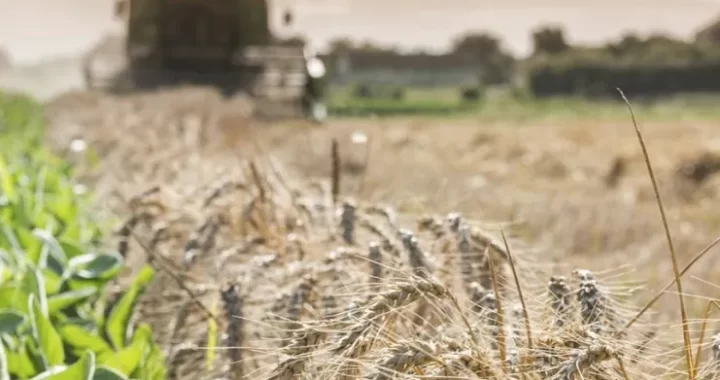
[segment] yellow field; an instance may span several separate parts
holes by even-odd
[[[152,322],[177,378],[323,379],[390,378],[391,369],[412,378],[527,378],[594,379],[650,379],[679,377],[685,373],[678,297],[674,287],[623,336],[620,332],[641,306],[673,278],[670,256],[656,200],[632,123],[585,120],[528,123],[455,119],[338,119],[319,127],[299,122],[262,124],[247,117],[241,101],[223,105],[214,94],[190,90],[123,100],[76,95],[57,100],[47,108],[51,124],[50,142],[60,149],[79,137],[99,156],[99,166],[86,169],[84,180],[97,191],[99,204],[136,232],[127,254],[136,264],[150,260],[167,274],[146,295],[140,318]],[[720,220],[714,207],[719,181],[712,177],[697,183],[677,173],[682,166],[702,158],[711,172],[718,160],[705,153],[718,151],[717,125],[711,122],[646,122],[638,115],[661,191],[681,268],[716,238]],[[685,300],[696,341],[709,297],[717,297],[718,255],[713,250],[683,277]],[[559,316],[563,309],[547,293],[549,278],[567,275],[569,316]],[[338,141],[340,197],[334,208],[332,198],[332,140]],[[702,373],[711,373],[713,352],[709,340],[716,327],[712,319],[705,334]],[[205,314],[216,314],[217,334]],[[592,270],[598,283],[588,277],[576,269]],[[214,342],[236,348],[207,349]],[[509,239],[510,253],[502,242],[501,229]]]

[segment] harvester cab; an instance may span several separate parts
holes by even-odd
[[[114,74],[112,78],[93,68],[101,57],[90,55],[85,68],[88,87],[98,89],[132,91],[182,85],[208,85],[218,88],[224,96],[230,97],[238,93],[251,95],[258,115],[270,117],[292,117],[300,115],[319,121],[326,116],[322,89],[325,85],[325,68],[321,60],[306,46],[281,44],[271,30],[270,13],[267,0],[116,0],[113,15],[125,25],[122,71]],[[281,23],[286,26],[293,23],[293,14],[285,10]]]

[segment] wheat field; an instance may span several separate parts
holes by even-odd
[[[640,122],[663,200],[680,270],[700,257],[682,278],[686,317],[681,318],[670,252],[651,181],[629,115],[626,123],[583,121],[508,124],[467,118],[454,120],[392,119],[332,120],[322,127],[299,122],[267,124],[250,118],[242,98],[227,104],[211,91],[183,89],[122,99],[92,94],[69,94],[50,102],[46,110],[50,126],[48,142],[70,159],[84,165],[82,145],[91,147],[97,164],[81,167],[80,179],[95,190],[98,206],[119,223],[113,246],[131,262],[130,271],[149,261],[162,274],[145,293],[136,319],[150,323],[163,348],[172,379],[628,379],[720,378],[720,335],[716,335],[717,260],[713,244],[720,222],[713,210],[718,182],[711,175],[718,166],[715,126],[708,122]],[[683,337],[684,325],[692,342],[689,348]]]

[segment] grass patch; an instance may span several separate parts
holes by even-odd
[[[486,120],[509,121],[535,121],[588,119],[614,121],[625,121],[627,116],[624,104],[614,100],[605,101],[585,99],[578,97],[558,97],[537,99],[532,97],[515,94],[503,89],[490,89],[484,98],[476,102],[468,102],[461,100],[459,88],[413,88],[406,90],[406,95],[404,99],[380,98],[355,98],[350,89],[345,87],[337,87],[330,92],[328,107],[330,115],[338,117],[394,116],[453,117],[474,117]],[[651,101],[631,98],[635,105],[635,109],[648,121],[673,121],[714,120],[720,118],[720,108],[716,107],[720,95],[680,95]]]
[[[333,89],[328,105],[329,111],[332,115],[341,116],[362,117],[371,115],[384,116],[409,115],[426,116],[449,116],[455,114],[472,112],[478,109],[479,103],[462,102],[459,96],[459,90],[454,92],[452,88],[428,88],[410,89],[404,92],[404,96],[400,99],[395,99],[389,96],[365,98],[355,97],[351,88],[344,87]]]

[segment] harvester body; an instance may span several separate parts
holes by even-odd
[[[126,92],[180,85],[211,85],[228,97],[240,92],[250,95],[261,113],[289,116],[300,113],[316,118],[323,115],[321,84],[325,73],[321,62],[303,46],[278,44],[271,30],[268,0],[119,0],[116,7],[116,17],[120,18],[125,26],[123,53],[115,57],[112,64],[107,63],[109,55],[91,54],[86,63],[86,76],[88,87]],[[115,71],[106,68],[112,66],[123,68]],[[286,22],[291,19],[288,14]]]

